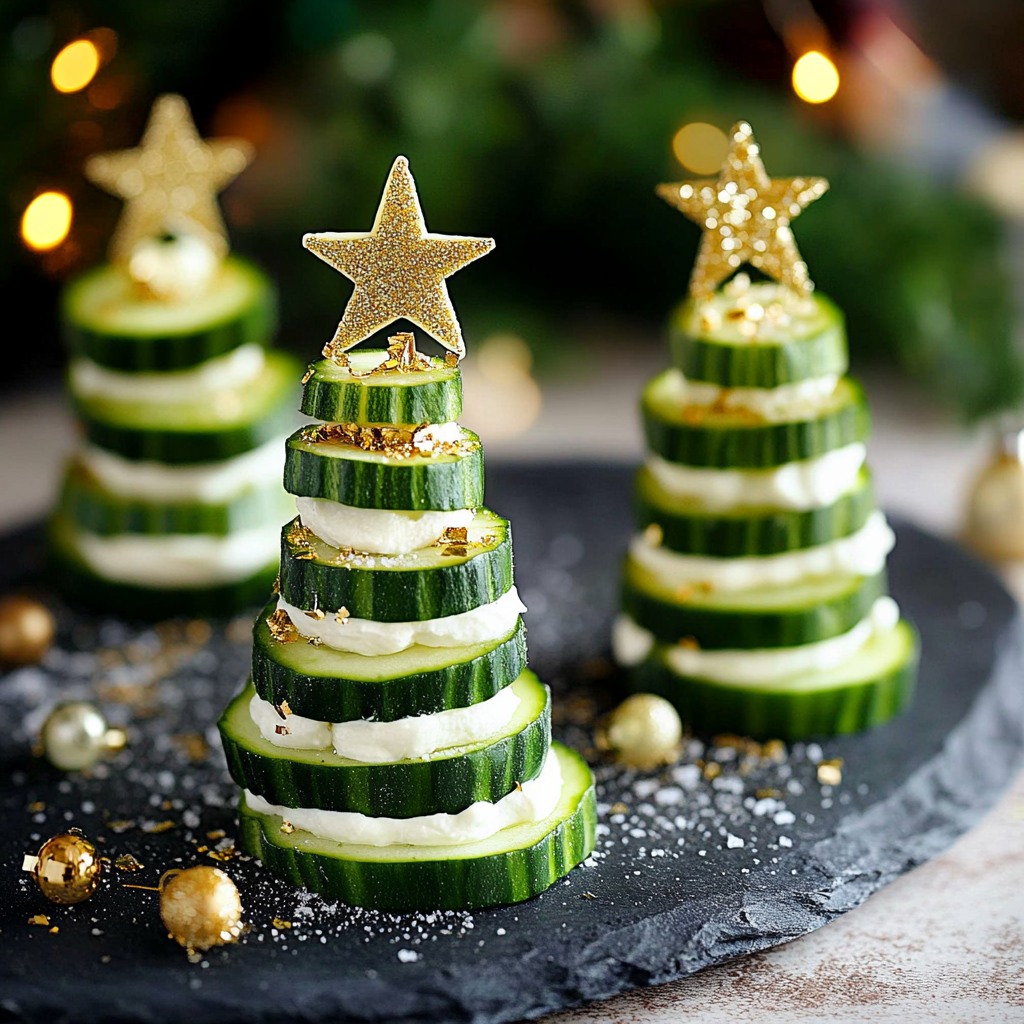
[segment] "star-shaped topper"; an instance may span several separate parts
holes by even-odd
[[[712,179],[658,185],[656,193],[702,227],[702,240],[690,281],[690,294],[698,298],[708,298],[721,283],[747,262],[800,295],[814,290],[806,265],[800,256],[789,222],[829,188],[825,178],[768,178],[750,125],[741,121],[732,128],[730,148],[717,181]]]
[[[217,256],[225,256],[229,248],[226,229],[215,198],[251,161],[253,147],[243,139],[218,139],[205,141],[199,137],[185,99],[169,93],[156,99],[139,147],[95,155],[85,164],[85,174],[93,183],[126,201],[111,242],[110,254],[113,261],[127,264],[139,243],[158,238],[165,233],[188,234],[201,238]]]
[[[325,346],[323,355],[334,359],[378,330],[403,317],[423,329],[460,359],[466,352],[461,330],[444,279],[494,248],[494,239],[428,234],[407,158],[399,155],[392,167],[370,233],[320,233],[304,235],[303,246],[354,282],[355,286],[333,338]]]

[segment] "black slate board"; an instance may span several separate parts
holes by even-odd
[[[212,952],[194,965],[161,932],[154,893],[122,888],[124,882],[154,885],[163,869],[208,860],[214,829],[233,835],[232,792],[215,745],[206,753],[199,733],[216,743],[210,725],[246,670],[248,620],[216,627],[208,638],[202,624],[145,628],[63,612],[60,643],[42,668],[11,673],[0,682],[0,707],[6,727],[0,745],[0,1019],[142,1021],[510,1021],[678,977],[814,930],[947,845],[977,818],[1020,762],[1024,745],[1023,632],[1015,604],[989,571],[962,551],[905,523],[897,523],[899,544],[891,563],[892,590],[923,635],[921,685],[911,713],[868,735],[793,747],[782,764],[745,758],[733,748],[692,743],[682,766],[648,778],[599,766],[599,799],[605,813],[597,857],[559,886],[529,904],[474,914],[381,915],[328,905],[267,879],[256,864],[241,858],[223,864],[238,881],[252,931],[241,944]],[[573,743],[587,743],[586,721],[611,701],[615,681],[602,657],[616,600],[617,566],[630,527],[628,471],[620,467],[576,464],[493,468],[489,504],[513,520],[519,584],[528,606],[532,663],[556,689],[558,730]],[[92,776],[62,777],[28,755],[32,734],[54,699],[101,694],[112,721],[129,723],[132,747]],[[70,823],[82,827],[111,857],[132,852],[146,867],[135,875],[111,870],[103,891],[73,909],[48,905],[20,869],[21,856]],[[38,579],[39,531],[0,539],[0,590],[32,587]],[[815,763],[823,757],[845,759],[843,784],[831,789],[817,784]],[[718,778],[706,779],[694,761],[701,756],[722,766]],[[48,914],[59,935],[25,923],[38,912]]]

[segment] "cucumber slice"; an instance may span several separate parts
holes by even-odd
[[[627,556],[623,589],[623,609],[640,625],[666,644],[691,639],[705,649],[752,649],[795,646],[826,639],[850,630],[868,614],[876,599],[886,593],[885,573],[870,577],[844,575],[808,581],[799,585],[717,594],[687,585],[676,591],[667,588]]]
[[[250,811],[243,797],[240,805],[241,847],[259,860],[276,876],[334,901],[386,910],[477,909],[527,900],[543,892],[589,856],[595,846],[596,808],[593,776],[585,762],[574,752],[556,743],[551,746],[551,756],[559,758],[562,774],[562,793],[555,810],[546,820],[508,828],[487,839],[457,847],[360,846],[323,840],[305,832],[282,833],[283,819]]]
[[[813,737],[856,732],[883,723],[901,712],[910,703],[915,685],[918,645],[914,630],[904,619],[891,630],[874,634],[864,647],[844,664],[831,670],[808,673],[758,686],[737,685],[677,675],[665,660],[665,647],[656,648],[651,656],[629,676],[631,689],[660,694],[674,703],[691,729],[704,735],[727,731],[760,738],[779,738],[792,741]]]
[[[482,505],[484,496],[483,453],[478,436],[465,429],[462,433],[468,444],[465,453],[421,455],[401,458],[377,452],[370,452],[340,441],[311,441],[306,428],[302,428],[287,440],[284,476],[284,488],[294,495],[325,498],[356,507],[416,511],[476,508]]]
[[[663,546],[678,553],[724,557],[767,556],[829,543],[854,533],[863,526],[876,505],[870,472],[865,466],[860,472],[855,486],[831,505],[807,510],[738,507],[727,511],[706,511],[698,500],[680,498],[664,490],[650,471],[644,467],[637,473],[634,506],[638,524],[641,529],[654,525],[660,528]]]
[[[311,375],[305,383],[301,407],[302,412],[316,419],[333,423],[412,425],[454,422],[462,412],[462,386],[459,368],[447,366],[442,358],[432,357],[430,370],[391,373],[360,378],[353,376],[351,370],[364,374],[388,358],[387,350],[368,349],[346,354],[350,367],[343,367],[328,358],[311,365]]]
[[[512,544],[509,523],[488,509],[480,509],[467,530],[467,545],[438,544],[398,556],[353,554],[349,558],[302,526],[298,517],[282,529],[281,594],[291,604],[302,609],[322,609],[331,613],[344,606],[352,617],[387,622],[419,621],[459,614],[496,600],[513,585]]]
[[[520,619],[512,632],[493,641],[456,648],[432,648],[418,645],[397,654],[371,657],[337,651],[325,646],[316,647],[303,642],[282,643],[274,640],[265,621],[277,607],[274,600],[263,609],[254,626],[252,677],[255,689],[263,699],[280,706],[285,700],[295,715],[338,723],[363,718],[386,722],[471,705],[488,699],[515,680],[527,665],[525,626]]]
[[[166,371],[186,369],[249,343],[265,344],[276,329],[276,298],[274,288],[262,271],[239,258],[229,257],[223,262],[217,280],[206,294],[186,302],[166,302],[142,296],[121,268],[106,264],[81,276],[67,287],[62,297],[62,327],[71,353],[84,356],[111,369],[126,371]]]
[[[122,497],[106,488],[78,461],[71,463],[65,476],[57,506],[59,513],[82,529],[103,536],[129,533],[150,535],[189,534],[225,535],[234,531],[278,522],[295,510],[293,504],[278,482],[247,487],[229,499],[213,503],[194,501],[174,502]]]
[[[230,704],[218,722],[229,770],[236,783],[277,805],[361,812],[368,815],[400,818],[439,813],[457,813],[477,800],[496,801],[540,772],[550,743],[550,695],[547,687],[526,670],[512,684],[521,699],[516,714],[501,734],[477,745],[438,753],[430,758],[369,765],[347,759],[331,751],[280,748],[264,739],[250,717],[249,704],[255,690],[250,683]]]
[[[267,353],[265,370],[260,377],[242,387],[226,389],[212,401],[207,396],[192,402],[157,406],[96,398],[74,400],[88,440],[94,444],[128,458],[175,464],[215,461],[239,455],[284,434],[294,420],[293,408],[298,376],[298,365],[290,355],[276,350]]]
[[[866,399],[859,385],[849,378],[841,379],[830,399],[813,418],[781,422],[767,422],[760,418],[737,410],[717,410],[713,407],[681,406],[671,392],[672,371],[667,371],[651,379],[642,395],[642,412],[648,448],[666,460],[691,466],[739,469],[760,469],[820,456],[831,450],[866,440],[870,430],[870,415]]]
[[[813,294],[808,314],[792,318],[783,337],[751,339],[742,335],[728,318],[722,315],[734,301],[721,293],[708,303],[688,300],[676,308],[671,318],[669,332],[674,363],[687,378],[728,387],[772,388],[814,377],[845,374],[848,367],[848,352],[844,321],[841,311],[820,293]],[[768,306],[777,294],[777,288],[770,284],[755,284],[750,290],[751,299]],[[712,331],[701,324],[701,312],[711,306],[718,314],[722,325]]]
[[[183,616],[196,617],[227,618],[263,602],[277,572],[277,561],[271,563],[249,576],[229,583],[206,587],[158,589],[112,581],[96,574],[81,560],[74,547],[72,523],[58,513],[50,521],[48,558],[50,573],[56,586],[71,604],[103,612],[111,612],[135,620],[151,620]]]

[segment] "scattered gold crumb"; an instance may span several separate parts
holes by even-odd
[[[213,830],[206,833],[206,837],[208,840],[215,841],[223,838],[226,836],[226,832],[222,829],[216,829],[218,830]]]
[[[292,922],[275,916],[272,921],[273,927],[281,930],[293,928]]]
[[[305,384],[311,379],[315,372],[315,364],[310,363],[308,366],[301,380],[301,384]]]
[[[290,822],[286,820],[283,820],[279,830],[284,834],[288,835],[292,834],[295,830],[295,826]]]
[[[289,643],[299,640],[299,632],[285,610],[278,608],[265,620],[273,639],[281,643]]]
[[[106,827],[116,833],[122,833],[134,828],[136,824],[134,820],[114,820],[106,822]]]
[[[30,925],[44,927],[49,927],[50,922],[48,916],[43,914],[37,914],[28,918],[27,923]]]
[[[272,595],[276,596],[280,595],[281,589],[281,578],[279,574],[278,574],[275,579],[272,586]]]
[[[624,802],[618,801],[610,806],[609,812],[613,814],[624,814],[628,812],[628,807]]]
[[[720,776],[722,771],[721,765],[718,762],[712,761],[704,763],[702,773],[704,778],[708,780],[712,780]]]
[[[466,526],[460,527],[447,527],[442,536],[442,541],[453,544],[461,544],[465,545],[468,541],[468,530]]]
[[[49,929],[49,934],[55,935],[59,933],[59,926],[55,925]]]
[[[27,806],[27,811],[30,813],[40,813],[46,810],[46,805],[44,801],[34,801]]]
[[[142,831],[148,834],[160,834],[172,830],[176,827],[176,823],[172,820],[164,820],[164,821],[147,824],[142,827]]]
[[[133,855],[128,853],[117,857],[114,863],[116,868],[121,871],[128,872],[135,872],[143,869],[144,865]]]
[[[450,544],[441,551],[441,556],[458,557],[467,557],[468,553],[467,547],[463,545]]]
[[[347,623],[350,617],[350,613],[346,607],[342,606],[336,613],[335,618],[336,622],[343,625]]]
[[[581,899],[589,900],[593,900],[597,898],[595,894],[589,890],[581,893],[580,896]]]
[[[274,708],[280,718],[283,720],[292,715],[293,713],[287,700],[283,700],[279,704],[275,704]]]
[[[839,785],[842,781],[842,768],[844,763],[842,758],[834,759],[820,762],[817,767],[817,780],[821,785],[834,786]]]
[[[316,621],[322,621],[326,616],[324,611],[319,608],[313,608],[315,609],[305,611],[304,614],[308,617]]]
[[[455,353],[447,352],[444,359],[445,366],[449,368],[454,368],[458,367],[459,359]]]

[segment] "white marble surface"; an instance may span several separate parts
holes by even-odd
[[[1024,778],[1022,774],[980,823],[940,857],[904,877],[828,927],[781,947],[679,982],[632,993],[550,1018],[558,1024],[605,1024],[688,1021],[692,1024],[733,1024],[737,1021],[850,1022],[1024,1022]],[[870,454],[882,503],[939,533],[956,533],[968,482],[986,457],[986,438],[962,431],[907,385],[868,378],[876,426]],[[642,450],[635,400],[658,355],[638,361],[633,352],[629,358],[606,356],[572,379],[555,379],[543,387],[539,418],[525,434],[504,438],[490,399],[469,403],[464,423],[482,433],[491,459],[598,457],[637,461]],[[0,402],[0,527],[36,518],[51,503],[62,459],[74,442],[73,421],[58,397],[45,393],[28,393]],[[1024,595],[1024,571],[1007,574],[1017,594]]]

